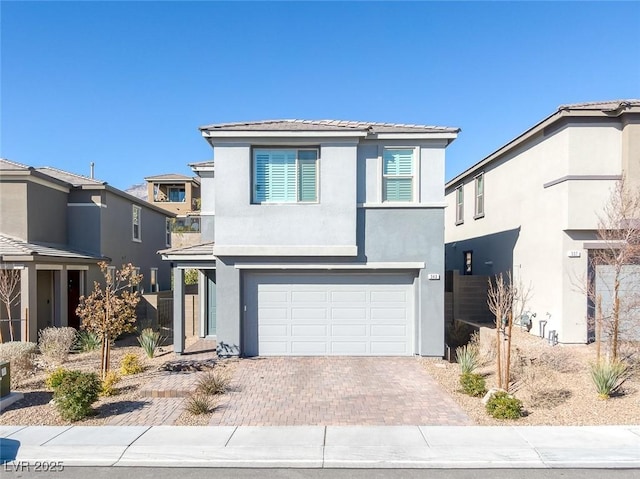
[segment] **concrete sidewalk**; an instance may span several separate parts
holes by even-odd
[[[640,426],[554,427],[516,426],[494,427],[466,426],[325,426],[256,427],[250,426],[187,427],[169,426],[105,426],[97,427],[75,426],[50,427],[40,426],[0,426],[2,468],[6,470],[28,463],[59,463],[65,466],[243,467],[366,468],[640,468]]]

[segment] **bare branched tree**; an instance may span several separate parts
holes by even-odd
[[[15,337],[13,324],[12,309],[19,302],[20,296],[20,285],[21,279],[19,270],[4,268],[0,268],[0,300],[5,306],[7,314],[7,319],[9,324],[9,328],[10,341],[14,341]],[[0,328],[0,343],[4,342],[2,328]]]
[[[623,177],[616,185],[598,218],[597,235],[601,248],[591,251],[589,259],[595,275],[595,281],[609,288],[610,301],[606,306],[602,306],[602,291],[597,291],[594,283],[588,286],[591,301],[596,305],[595,323],[596,341],[606,340],[609,354],[612,360],[618,360],[619,344],[625,333],[640,327],[640,286],[626,291],[622,288],[625,282],[640,281],[638,270],[640,263],[640,191],[630,189]],[[636,275],[631,279],[629,275]]]
[[[81,328],[95,333],[101,338],[101,374],[103,379],[105,378],[110,366],[110,351],[111,343],[122,333],[132,331],[136,320],[135,308],[140,299],[138,291],[133,289],[142,281],[142,275],[136,273],[136,268],[130,263],[112,273],[109,269],[107,262],[100,262],[99,266],[104,277],[104,285],[94,281],[94,290],[88,297],[82,296],[75,313],[82,319]]]
[[[510,374],[511,368],[511,342],[514,316],[519,318],[524,314],[531,295],[531,287],[524,287],[520,282],[513,283],[511,273],[507,273],[506,278],[500,272],[493,280],[489,278],[487,303],[495,318],[497,347],[496,352],[496,368],[497,386],[508,391],[510,386],[511,378]]]

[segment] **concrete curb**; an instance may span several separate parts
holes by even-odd
[[[267,427],[111,426],[90,427],[86,426],[0,426],[1,456],[4,470],[35,463],[58,463],[64,466],[214,467],[299,468],[640,468],[640,426],[596,426],[574,427],[507,426],[503,427],[456,426],[318,426]]]

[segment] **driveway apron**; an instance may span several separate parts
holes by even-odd
[[[439,386],[423,367],[419,358],[387,357],[271,357],[240,360],[237,365],[230,391],[223,396],[211,420],[210,425],[253,426],[319,425],[469,425],[473,423],[459,406]]]

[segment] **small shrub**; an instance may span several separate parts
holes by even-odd
[[[185,407],[186,411],[193,415],[199,415],[208,413],[215,407],[215,403],[212,397],[208,395],[200,393],[197,393],[192,395],[187,398]]]
[[[78,350],[82,352],[90,352],[95,350],[100,347],[101,341],[98,335],[94,332],[85,330],[82,330],[77,333],[75,347]]]
[[[74,343],[77,332],[74,328],[68,327],[49,327],[39,331],[39,349],[44,358],[49,362],[55,364],[61,364],[65,362]]]
[[[517,419],[523,416],[522,402],[513,396],[503,391],[498,391],[487,400],[486,409],[488,414],[497,419]]]
[[[231,378],[228,373],[218,370],[211,370],[202,374],[197,381],[196,391],[201,394],[208,395],[224,394],[228,389]]]
[[[62,382],[62,381],[68,372],[68,370],[62,368],[58,368],[48,375],[45,381],[46,386],[51,390],[55,390]]]
[[[102,381],[102,385],[101,394],[103,396],[111,396],[116,395],[117,391],[115,387],[118,382],[120,381],[120,377],[117,372],[113,371],[109,371],[106,376]]]
[[[102,387],[101,382],[97,374],[78,371],[63,370],[59,369],[49,376],[47,383],[52,385],[54,393],[53,399],[56,408],[64,420],[76,421],[88,416],[91,412],[91,406],[97,399]]]
[[[620,387],[627,377],[627,368],[625,364],[619,361],[613,361],[605,360],[591,365],[590,370],[591,378],[596,388],[598,395],[601,399],[607,399]]]
[[[137,339],[148,358],[153,358],[156,350],[162,340],[162,338],[159,332],[154,331],[150,328],[144,328],[141,332]]]
[[[128,353],[122,358],[120,366],[120,373],[123,375],[131,375],[138,374],[143,372],[143,368],[137,355],[132,353]]]
[[[482,375],[474,373],[466,373],[461,375],[459,380],[462,387],[464,393],[470,396],[477,397],[484,395],[486,392],[486,385],[484,377]]]
[[[24,342],[14,341],[0,344],[0,360],[10,362],[11,372],[11,389],[16,389],[21,385],[22,381],[32,374],[35,368],[34,361],[37,348],[37,344],[30,342]]]
[[[473,344],[469,344],[456,348],[456,355],[457,361],[460,367],[461,374],[465,374],[472,373],[478,368],[479,364],[479,351]]]

